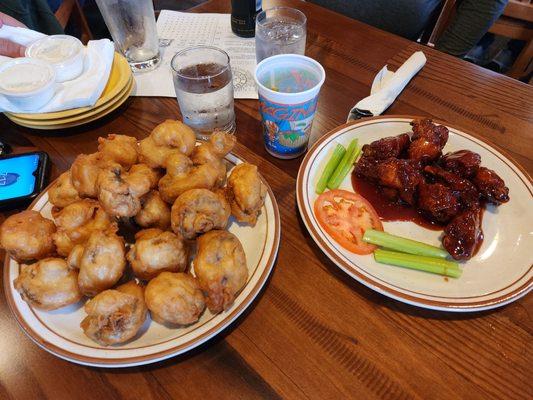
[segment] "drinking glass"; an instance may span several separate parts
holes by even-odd
[[[304,55],[305,51],[306,37],[306,16],[299,10],[287,7],[275,7],[262,11],[257,15],[255,36],[256,40],[256,59],[257,63],[270,56],[281,54],[297,54]]]
[[[158,39],[153,5],[152,0],[95,0],[115,43],[116,48],[125,56],[130,66],[134,72],[146,71],[154,69],[160,63],[160,56]]]
[[[196,46],[187,48],[177,53],[171,60],[173,79],[176,95],[184,122],[194,130],[198,138],[206,141],[214,130],[221,130],[231,133],[235,131],[234,96],[230,59],[227,53],[218,48],[210,46]]]

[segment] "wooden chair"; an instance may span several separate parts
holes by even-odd
[[[518,79],[528,75],[533,71],[533,0],[510,0],[502,15],[493,25],[489,30],[490,32],[511,38],[526,41],[525,45],[507,74],[509,76]],[[457,8],[457,0],[446,0],[444,4],[441,12],[426,44],[432,48],[450,23]]]
[[[93,38],[92,34],[82,8],[77,0],[63,0],[60,6],[55,13],[55,16],[64,30],[72,16],[74,17],[76,22],[80,28],[81,32],[81,36],[80,39],[83,44],[87,44],[87,42]]]

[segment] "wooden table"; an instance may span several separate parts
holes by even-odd
[[[456,314],[428,311],[394,301],[372,291],[348,277],[324,256],[308,235],[298,214],[295,198],[295,180],[300,160],[282,161],[267,155],[262,144],[257,100],[236,101],[238,153],[258,166],[273,189],[280,207],[282,222],[282,240],[277,262],[269,283],[252,307],[221,335],[194,351],[157,364],[128,369],[110,370],[74,365],[53,356],[38,348],[21,332],[2,295],[0,302],[0,398],[29,399],[71,399],[266,398],[314,398],[461,399],[483,398],[527,399],[533,396],[531,382],[533,378],[531,295],[501,309],[473,314]],[[531,173],[533,169],[533,89],[529,86],[424,47],[429,62],[386,113],[428,115],[478,133],[491,142],[502,147]],[[385,64],[395,67],[421,46],[304,2],[288,1],[265,1],[266,5],[283,4],[298,7],[308,16],[307,54],[323,64],[327,75],[313,129],[315,134],[322,134],[344,122],[349,108],[359,99],[367,95],[374,75]],[[68,168],[77,154],[96,151],[96,138],[110,133],[121,133],[143,138],[163,118],[180,118],[175,99],[134,98],[117,112],[93,125],[57,132],[40,132],[17,127],[2,116],[0,136],[15,145],[17,151],[40,149],[48,152],[53,162],[53,177]],[[229,12],[229,1],[215,0],[198,7],[198,11]]]

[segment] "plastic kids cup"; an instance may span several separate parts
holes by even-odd
[[[295,158],[306,152],[312,123],[317,106],[318,95],[325,78],[325,72],[322,66],[316,61],[306,56],[291,54],[283,54],[266,58],[258,64],[255,70],[255,80],[258,86],[260,114],[262,118],[264,143],[267,151],[275,157],[286,159]]]

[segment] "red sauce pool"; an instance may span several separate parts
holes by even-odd
[[[408,221],[413,222],[422,227],[432,230],[443,230],[444,226],[439,224],[433,223],[425,219],[413,208],[389,202],[385,196],[379,192],[379,189],[374,185],[364,180],[359,178],[352,172],[352,186],[355,192],[358,193],[371,203],[377,213],[383,221]]]

